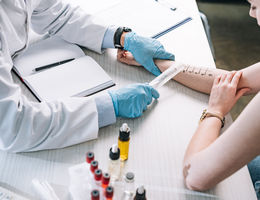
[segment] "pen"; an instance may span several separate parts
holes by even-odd
[[[156,39],[157,39],[162,36],[171,31],[179,27],[188,22],[192,20],[192,18],[190,17],[187,18],[181,21],[173,26],[172,26],[167,29],[162,31],[151,37],[151,38]]]
[[[47,69],[60,65],[71,61],[75,59],[76,58],[73,58],[65,60],[50,64],[35,68],[33,71],[37,71],[35,72],[40,71],[46,69]]]

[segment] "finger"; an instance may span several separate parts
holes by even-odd
[[[146,90],[145,106],[148,105],[150,105],[152,101],[153,97],[152,95],[152,91],[150,87],[147,92]]]
[[[214,80],[213,85],[215,85],[219,84],[221,76],[222,75],[218,75]]]
[[[119,56],[118,54],[117,59],[117,60],[123,63],[128,64],[129,62],[129,60],[125,57],[121,55]]]
[[[143,112],[147,110],[147,106],[146,106],[143,108]]]
[[[125,56],[122,54],[124,54],[123,50],[118,49],[117,54],[117,59],[119,60],[123,57]]]
[[[153,98],[158,99],[160,95],[159,92],[147,83],[145,83],[145,87],[148,88],[149,92]]]
[[[232,72],[228,73],[226,78],[225,81],[227,83],[231,83],[232,79],[236,72]]]
[[[126,51],[125,50],[124,54],[127,59],[131,60],[135,60],[134,56],[130,53],[132,52]]]
[[[124,50],[118,49],[117,51],[117,55],[121,55],[121,57],[124,53]]]
[[[153,87],[152,89],[152,96],[153,98],[158,99],[160,96],[159,92],[155,89]]]
[[[161,72],[155,64],[152,58],[148,63],[148,66],[144,66],[146,69],[156,76],[158,76],[162,73]]]
[[[227,76],[227,74],[222,74],[219,82],[220,84],[225,82],[225,80]]]
[[[175,60],[175,56],[171,53],[168,52],[163,49],[161,49],[157,51],[154,56],[155,59],[171,60],[175,61],[173,60]]]
[[[147,105],[148,105],[152,102],[152,98],[158,99],[160,95],[159,92],[147,83],[146,84],[145,82],[144,87],[146,93],[147,99]]]
[[[237,87],[237,86],[242,75],[242,73],[240,70],[238,73],[237,71],[233,78],[231,84],[232,85],[236,87]]]
[[[130,54],[133,55],[131,53],[125,50],[123,50],[123,56],[126,57]],[[132,55],[132,57],[133,57],[133,56]]]
[[[240,89],[237,93],[235,98],[236,100],[236,101],[247,92],[248,92],[252,89],[248,88],[244,88]]]

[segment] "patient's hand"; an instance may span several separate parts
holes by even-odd
[[[119,49],[118,48],[117,57],[118,61],[119,61],[126,64],[131,65],[137,66],[141,66],[134,58],[132,54],[128,51],[123,50]]]
[[[132,54],[128,51],[123,50],[119,49],[118,48],[117,57],[118,61],[119,61],[126,64],[136,66],[141,66],[134,58]],[[165,71],[168,68],[174,63],[174,61],[168,60],[163,60],[157,59],[155,60],[154,61],[155,65],[158,67],[161,72]]]

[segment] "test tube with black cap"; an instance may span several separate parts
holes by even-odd
[[[118,144],[113,144],[111,148],[110,147],[109,156],[109,163],[108,170],[110,174],[111,178],[111,182],[117,181],[119,179],[121,170],[120,167],[120,150],[117,145]]]
[[[127,123],[123,123],[119,130],[118,146],[120,150],[120,158],[123,162],[124,161],[128,159],[129,146],[130,138],[130,128],[129,128]]]
[[[146,191],[144,187],[145,186],[141,186],[137,188],[135,198],[134,196],[134,200],[146,200]]]

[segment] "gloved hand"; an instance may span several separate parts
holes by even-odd
[[[168,52],[166,52],[162,44],[158,41],[154,39],[140,36],[133,32],[132,32],[125,34],[124,45],[124,50],[126,50],[132,53],[134,57],[137,62],[145,67],[145,68],[156,76],[160,75],[160,71],[154,63],[154,59],[175,60],[175,56],[172,54]]]
[[[154,88],[147,84],[133,84],[120,89],[119,89],[115,91],[109,91],[109,93],[112,99],[115,111],[117,117],[120,117],[133,118],[141,116],[143,112],[147,109],[147,105],[148,105],[152,102],[152,98],[156,98],[155,99],[159,98],[159,93]]]

